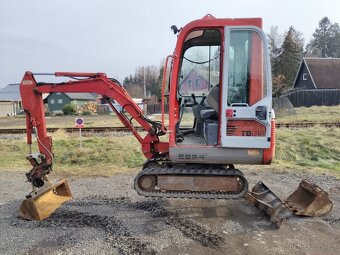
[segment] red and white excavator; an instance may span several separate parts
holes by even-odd
[[[287,204],[291,209],[307,214],[311,204],[315,207],[312,211],[320,211],[324,213],[330,210],[332,205],[325,193],[320,192],[305,204],[300,200],[314,195],[316,188],[305,182],[300,186],[300,190],[286,203],[277,198],[263,183],[258,183],[252,191],[248,191],[248,183],[243,173],[235,168],[233,164],[270,164],[274,156],[275,148],[275,132],[274,113],[272,109],[272,91],[271,70],[266,37],[262,30],[262,20],[258,18],[228,19],[218,19],[209,14],[201,19],[191,22],[182,28],[171,26],[177,37],[177,43],[173,55],[168,56],[165,63],[162,87],[162,122],[150,120],[136,104],[118,81],[107,77],[105,73],[85,73],[59,72],[48,74],[26,72],[20,84],[22,103],[26,115],[27,139],[30,149],[28,159],[34,168],[26,174],[28,181],[32,183],[33,190],[22,203],[20,213],[23,218],[41,220],[47,217],[64,202],[71,198],[71,192],[65,179],[52,185],[47,176],[52,170],[53,157],[51,137],[47,135],[42,93],[71,93],[86,92],[100,94],[107,102],[125,127],[127,127],[140,143],[142,152],[147,159],[142,169],[136,177],[134,183],[135,190],[141,195],[151,197],[191,198],[208,199],[228,199],[245,198],[267,212],[278,225],[287,214]],[[68,82],[52,83],[36,82],[36,75],[50,75],[70,78]],[[32,133],[36,134],[39,153],[31,153]],[[169,106],[169,125],[164,125],[164,104],[167,99]],[[131,118],[135,120],[147,134],[143,137],[132,123]],[[169,140],[165,142],[160,140],[160,136],[168,134]],[[113,104],[113,100],[122,107],[122,111],[117,110]],[[190,127],[183,124],[184,120],[193,120]],[[318,206],[320,199],[327,202],[327,206]]]

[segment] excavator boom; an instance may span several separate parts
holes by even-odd
[[[28,144],[32,144],[32,131],[35,130],[38,139],[40,152],[45,156],[47,164],[49,164],[53,156],[51,151],[52,145],[51,137],[47,136],[44,109],[42,95],[44,93],[56,93],[60,92],[67,93],[75,93],[80,92],[97,93],[107,100],[112,109],[116,114],[125,127],[127,127],[142,145],[142,151],[146,158],[157,158],[166,156],[168,152],[168,142],[160,142],[158,136],[164,134],[165,132],[160,123],[148,119],[140,108],[129,95],[125,89],[121,86],[117,80],[107,78],[106,74],[102,73],[85,73],[57,72],[53,74],[48,74],[58,77],[68,77],[73,79],[67,82],[55,83],[40,83],[36,81],[32,72],[26,72],[20,86],[20,92],[22,96],[22,102],[26,117],[27,139]],[[131,123],[131,120],[122,112],[117,111],[113,105],[111,99],[114,99],[148,134],[143,138]],[[40,72],[36,75],[42,75]]]
[[[28,181],[32,184],[33,190],[23,202],[20,208],[20,214],[23,218],[37,220],[41,220],[47,217],[63,203],[71,199],[72,195],[66,180],[63,180],[53,184],[49,181],[47,176],[52,170],[53,153],[52,150],[52,138],[47,135],[44,107],[42,94],[47,93],[68,92],[72,93],[79,92],[99,93],[105,99],[120,120],[132,133],[141,144],[143,154],[147,158],[166,158],[168,154],[168,143],[159,141],[159,136],[165,134],[164,127],[158,122],[152,121],[145,116],[139,107],[128,94],[124,88],[115,79],[110,79],[103,73],[85,73],[57,72],[53,74],[47,74],[26,72],[20,85],[20,92],[22,96],[22,102],[26,117],[27,141],[29,148],[29,154],[27,158],[33,167],[26,175]],[[36,81],[34,75],[52,75],[58,77],[69,77],[71,80],[67,82],[55,83],[40,83]],[[119,103],[122,107],[148,134],[143,138],[133,125],[131,121],[123,111],[119,111],[112,105],[112,99]],[[38,143],[39,153],[32,154],[32,133],[35,133]]]

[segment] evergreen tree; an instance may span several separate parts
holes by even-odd
[[[156,86],[155,91],[155,93],[153,95],[157,96],[157,98],[161,99],[161,92],[162,86],[163,76],[164,68],[162,65],[160,69],[159,68],[159,73],[158,77],[156,81],[155,88]]]
[[[331,23],[331,21],[327,18],[329,17],[324,17],[319,23],[318,27],[313,34],[313,38],[309,46],[320,50],[321,52],[321,57],[340,57],[340,28],[338,23]]]
[[[280,50],[280,54],[278,55],[277,59],[273,64],[272,69],[274,78],[276,76],[283,75],[285,83],[285,87],[281,91],[285,90],[292,86],[302,58],[303,46],[303,38],[300,32],[296,31],[292,25],[286,34]]]

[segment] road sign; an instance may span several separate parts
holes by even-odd
[[[75,124],[76,128],[79,128],[79,134],[80,148],[82,148],[82,134],[81,130],[84,126],[84,118],[76,118],[75,120]]]
[[[75,126],[78,128],[83,128],[84,126],[84,118],[76,118],[75,121]]]

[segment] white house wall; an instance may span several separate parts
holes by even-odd
[[[0,116],[12,116],[17,114],[17,103],[15,102],[0,102]]]

